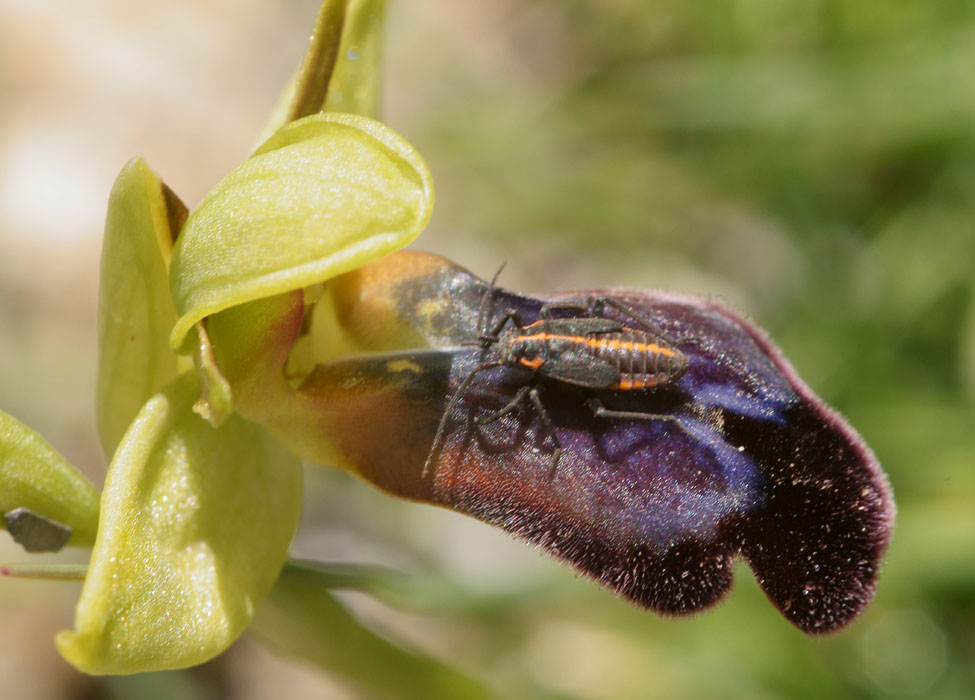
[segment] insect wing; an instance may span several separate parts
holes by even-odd
[[[551,361],[541,367],[542,374],[553,379],[578,386],[594,389],[604,389],[618,382],[620,377],[619,370],[608,363],[598,361],[585,357],[561,357],[557,360]]]
[[[544,324],[545,331],[554,335],[571,337],[618,332],[623,329],[623,324],[611,319],[583,317],[576,318],[570,318],[546,320],[537,325]]]

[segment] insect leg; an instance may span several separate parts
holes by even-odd
[[[551,460],[550,473],[550,478],[554,478],[555,473],[559,463],[563,449],[560,441],[556,433],[553,425],[540,399],[539,392],[537,387],[532,387],[529,392],[529,396],[539,415],[548,430],[551,439],[555,446]]]
[[[598,297],[590,300],[588,311],[589,316],[603,316],[603,311],[605,306],[610,306],[647,329],[666,342],[674,346],[680,345],[679,343],[647,319],[640,315],[630,307],[614,299],[606,297]]]
[[[579,312],[572,315],[579,315],[583,314],[592,315],[586,310],[590,307],[575,303],[547,303],[540,308],[539,313],[540,318],[548,320],[552,318],[551,313],[553,310],[562,311],[570,311]]]
[[[493,422],[505,415],[513,411],[521,404],[531,388],[530,386],[526,385],[520,388],[512,399],[502,408],[488,415],[476,418],[475,423],[479,425],[485,425]]]
[[[595,398],[587,399],[587,404],[597,418],[616,418],[634,420],[654,420],[667,421],[673,423],[692,439],[696,439],[695,437],[678,417],[667,414],[659,414],[625,411],[618,411],[606,409],[600,400]]]
[[[421,478],[427,476],[435,452],[441,441],[446,426],[446,422],[453,409],[466,392],[474,378],[477,374],[485,370],[496,367],[501,366],[501,361],[491,361],[482,363],[476,366],[465,378],[458,387],[446,406],[436,432],[429,452],[421,473]]]
[[[505,406],[489,415],[475,420],[478,425],[488,424],[513,411],[518,405],[522,403],[527,394],[544,424],[555,447],[551,463],[551,472],[553,477],[563,450],[561,443],[556,433],[553,425],[540,399],[538,387],[527,385],[520,388],[512,399]]]
[[[607,409],[598,398],[589,398],[586,403],[596,417],[603,418],[615,418],[639,420],[657,420],[670,421],[682,425],[679,419],[675,416],[667,414],[659,414],[631,411],[619,411]]]
[[[476,324],[476,328],[479,336],[484,336],[483,328],[486,312],[488,296],[491,296],[496,286],[496,282],[501,273],[506,265],[505,261],[498,269],[485,291],[479,306]]]

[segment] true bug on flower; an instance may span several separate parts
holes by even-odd
[[[488,303],[504,264],[492,279],[481,300],[476,325],[478,336],[474,344],[494,354],[493,358],[480,363],[466,376],[448,401],[423,468],[423,476],[427,474],[443,435],[448,417],[479,373],[497,367],[522,367],[534,371],[535,379],[519,388],[509,402],[497,411],[474,419],[479,426],[489,424],[512,412],[527,399],[533,404],[555,446],[551,461],[551,473],[556,471],[562,452],[562,446],[540,398],[538,381],[545,379],[593,390],[628,392],[652,389],[678,379],[688,367],[688,357],[678,349],[678,344],[650,322],[622,303],[607,297],[593,297],[586,305],[555,303],[542,306],[538,320],[526,324],[517,311],[509,309],[490,329],[485,329]],[[585,401],[596,417],[638,420],[665,420],[680,423],[676,416],[646,412],[609,410],[595,396]],[[608,305],[635,323],[635,327],[602,316]],[[575,315],[552,317],[553,312],[575,312]]]

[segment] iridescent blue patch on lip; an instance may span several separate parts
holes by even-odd
[[[783,410],[795,401],[777,401],[769,399],[762,400],[746,393],[741,388],[714,383],[705,383],[692,379],[685,380],[684,385],[697,404],[701,406],[711,406],[724,409],[732,413],[758,419],[780,422],[784,421]]]

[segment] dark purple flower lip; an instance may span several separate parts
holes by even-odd
[[[694,612],[716,603],[731,586],[733,559],[744,557],[772,603],[795,625],[811,635],[837,630],[851,622],[870,600],[891,534],[895,508],[887,480],[871,451],[848,423],[813,394],[766,335],[745,318],[713,302],[661,293],[624,290],[571,291],[535,299],[494,288],[485,328],[513,310],[528,324],[538,319],[543,305],[554,302],[586,304],[593,296],[605,296],[627,306],[674,342],[687,359],[687,369],[673,380],[648,390],[595,390],[547,377],[524,367],[496,367],[480,372],[452,407],[440,443],[431,445],[447,403],[477,365],[498,359],[497,348],[476,346],[478,309],[489,285],[459,267],[417,256],[424,272],[386,284],[383,294],[390,299],[401,324],[414,328],[434,349],[320,367],[302,390],[337,404],[346,399],[337,386],[370,387],[371,415],[395,439],[396,455],[391,461],[385,441],[350,430],[342,432],[353,469],[375,484],[401,496],[434,503],[477,517],[539,546],[635,604],[667,615]],[[564,453],[552,471],[553,438],[537,408],[528,401],[490,423],[477,422],[504,407],[525,385],[534,385]],[[667,416],[660,421],[595,416],[588,402],[595,397],[610,410]],[[630,323],[616,309],[606,308],[604,317]],[[403,257],[394,264],[407,269],[415,258]],[[367,419],[363,416],[347,419],[351,428]],[[424,476],[424,461],[432,454],[430,471]]]
[[[554,475],[547,469],[552,445],[537,413],[529,405],[491,424],[478,426],[474,419],[499,409],[529,377],[502,367],[485,373],[455,410],[435,478],[435,501],[483,519],[541,546],[634,603],[664,613],[687,613],[714,604],[730,588],[732,559],[740,554],[749,562],[768,597],[792,623],[809,634],[837,630],[854,618],[872,597],[878,569],[890,538],[894,509],[889,486],[873,454],[853,429],[811,392],[768,338],[746,319],[714,303],[659,293],[596,290],[591,292],[565,292],[541,301],[498,291],[494,307],[498,315],[514,308],[527,320],[535,319],[543,302],[552,300],[584,302],[592,296],[610,296],[635,310],[676,341],[690,360],[686,372],[672,384],[644,391],[590,391],[547,380],[539,382],[543,404],[566,451]],[[615,410],[672,415],[681,422],[595,418],[585,402],[593,393]],[[472,350],[456,352],[451,382],[453,390],[485,353]],[[606,316],[627,321],[608,309]]]

